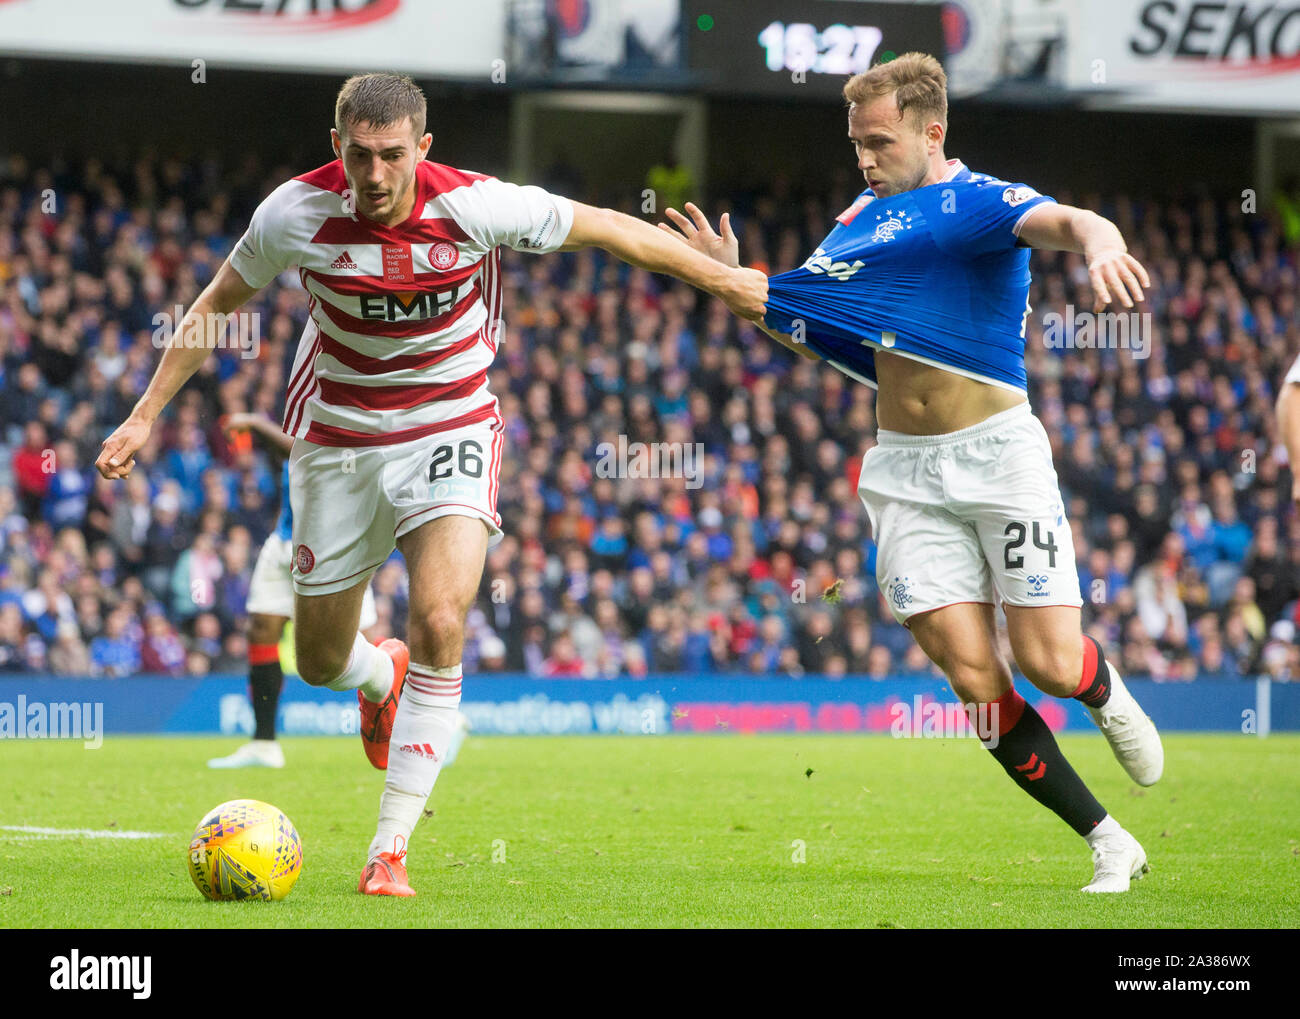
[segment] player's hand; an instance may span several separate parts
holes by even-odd
[[[1292,500],[1298,512],[1300,510],[1300,477],[1297,477],[1293,483],[1292,494]]]
[[[1143,287],[1151,287],[1150,278],[1144,267],[1132,256],[1122,249],[1112,248],[1087,256],[1088,271],[1094,295],[1093,312],[1100,312],[1115,299],[1124,307],[1131,308],[1144,300]]]
[[[672,208],[665,209],[665,216],[676,226],[677,230],[665,223],[657,224],[660,229],[681,240],[696,250],[730,267],[739,267],[738,240],[732,230],[728,213],[724,213],[720,220],[720,232],[715,232],[701,210],[692,203],[688,202],[683,206],[690,218]]]
[[[759,270],[746,268],[736,268],[731,272],[729,284],[726,291],[718,294],[724,301],[733,314],[750,321],[761,323],[765,315],[768,296],[768,277]]]
[[[148,439],[152,424],[130,417],[104,441],[101,452],[96,460],[95,465],[101,476],[107,479],[123,479],[129,477],[135,465],[134,455]]]

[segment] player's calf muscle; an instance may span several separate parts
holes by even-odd
[[[358,630],[364,585],[332,595],[312,597],[298,596],[295,602],[295,650],[300,677],[308,684],[318,686],[326,685],[340,676],[346,668]]]
[[[352,641],[345,649],[330,648],[304,641],[301,635],[296,634],[295,649],[299,675],[307,684],[315,686],[324,686],[339,677],[346,668],[351,650]]]
[[[286,619],[283,617],[254,613],[249,615],[249,624],[248,639],[250,643],[262,645],[276,644],[280,641]]]

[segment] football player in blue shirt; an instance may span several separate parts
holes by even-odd
[[[947,123],[946,76],[935,58],[912,52],[855,76],[845,85],[849,136],[868,186],[802,267],[770,278],[763,330],[804,357],[822,360],[877,391],[878,444],[864,457],[859,488],[878,548],[877,579],[892,611],[949,679],[989,751],[1017,784],[1085,838],[1093,851],[1094,875],[1085,892],[1122,892],[1148,868],[1144,849],[1099,803],[1064,757],[1043,718],[1014,690],[1010,666],[999,650],[994,608],[1002,604],[1016,665],[1041,692],[1083,701],[1132,780],[1145,787],[1160,779],[1164,757],[1160,738],[1095,639],[1082,633],[1080,592],[1070,525],[1063,508],[1048,439],[1027,401],[1024,358],[1030,247],[1072,251],[1085,256],[1098,312],[1114,301],[1130,309],[1151,283],[1112,223],[1088,211],[1059,204],[1029,187],[974,172],[943,154]],[[738,245],[725,215],[717,233],[697,208],[688,204],[689,217],[666,211],[688,245],[738,267]]]

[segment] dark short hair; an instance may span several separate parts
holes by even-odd
[[[376,73],[354,76],[345,81],[338,94],[335,111],[335,126],[341,135],[345,134],[344,126],[365,123],[380,127],[398,124],[409,116],[417,139],[424,135],[426,116],[426,100],[421,90],[409,76],[394,74]]]

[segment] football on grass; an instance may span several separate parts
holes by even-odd
[[[289,893],[301,870],[302,846],[298,833],[287,816],[274,806],[257,800],[241,799],[226,802],[209,811],[197,828],[189,846],[189,870],[193,882],[203,895],[212,900],[280,900]]]

